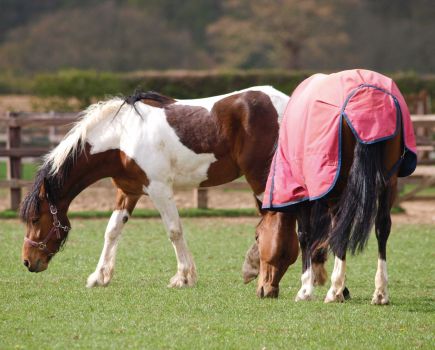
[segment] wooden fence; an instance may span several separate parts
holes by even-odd
[[[23,129],[33,127],[45,127],[52,131],[53,127],[64,126],[72,123],[77,120],[77,113],[16,113],[10,112],[5,115],[0,117],[0,122],[6,126],[7,131],[5,148],[0,148],[0,157],[7,158],[8,162],[7,173],[9,179],[0,181],[0,187],[5,187],[10,189],[10,206],[12,210],[17,210],[21,201],[21,188],[29,186],[30,182],[22,179],[22,158],[27,157],[40,157],[49,151],[51,147],[25,147],[22,143],[22,133]],[[435,151],[435,142],[434,138],[435,130],[435,115],[419,114],[411,116],[416,133],[419,157],[419,166],[412,177],[417,182],[417,186],[412,192],[400,198],[399,200],[407,200],[423,189],[435,185],[435,160],[432,155]],[[207,202],[208,194],[206,189],[194,189],[194,198],[195,206],[202,208],[207,208]],[[247,184],[235,183],[231,183],[224,186],[228,188],[248,188]],[[59,141],[59,137],[53,137]]]

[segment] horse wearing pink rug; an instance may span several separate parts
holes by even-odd
[[[376,288],[372,303],[379,304],[388,304],[386,261],[386,244],[391,228],[390,210],[396,193],[397,176],[409,176],[416,168],[416,144],[409,112],[404,99],[395,83],[389,78],[378,73],[366,70],[350,70],[328,75],[316,74],[302,82],[294,92],[285,112],[281,125],[278,146],[271,167],[263,200],[263,209],[286,212],[297,217],[298,234],[302,251],[303,263],[302,287],[295,300],[310,300],[313,296],[313,285],[325,281],[324,262],[328,245],[336,257],[331,287],[324,301],[342,301],[346,295],[345,283],[345,256],[348,249],[354,253],[365,248],[370,230],[375,222],[379,251],[378,269],[375,282]],[[267,230],[261,222],[258,229],[260,257],[260,295],[275,294],[280,278],[274,278],[274,268],[267,262],[275,260],[269,256],[270,244],[261,238],[261,231]],[[282,276],[283,271],[276,271],[275,275]]]

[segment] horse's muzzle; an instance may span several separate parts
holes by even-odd
[[[35,272],[35,273],[43,271],[47,268],[43,266],[42,267],[41,260],[38,259],[36,263],[35,264],[31,264],[29,260],[25,259],[26,260],[23,260],[24,267],[25,265],[30,272]]]

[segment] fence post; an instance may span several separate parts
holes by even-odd
[[[195,188],[194,191],[194,205],[196,208],[203,209],[207,209],[208,207],[208,191],[207,189],[199,188]]]
[[[7,144],[7,149],[15,148],[19,148],[21,145],[21,127],[9,123],[8,127]],[[11,156],[8,159],[8,180],[17,179],[21,179],[22,174],[21,157]],[[21,187],[11,187],[10,192],[10,205],[12,210],[18,210],[21,200]],[[7,117],[11,119],[17,117],[17,114],[12,112],[7,112]]]

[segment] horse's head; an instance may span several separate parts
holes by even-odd
[[[262,217],[256,229],[256,242],[259,247],[252,247],[251,252],[257,251],[259,262],[259,275],[257,293],[258,297],[277,297],[279,290],[279,282],[289,266],[296,261],[299,249],[298,239],[296,233],[296,219],[293,213],[288,213],[274,212],[263,210],[258,206]]]
[[[32,272],[40,272],[46,270],[50,259],[59,251],[66,239],[70,228],[70,224],[66,214],[66,210],[61,208],[57,208],[53,200],[51,200],[46,190],[46,185],[43,181],[38,188],[36,185],[23,202],[21,208],[21,216],[27,227],[22,250],[22,257],[24,265]]]

